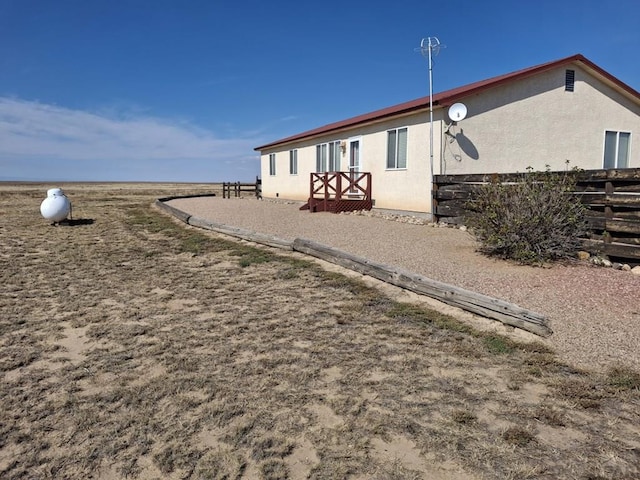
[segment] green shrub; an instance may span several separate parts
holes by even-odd
[[[528,168],[528,173],[522,174],[517,182],[493,182],[480,186],[466,206],[468,213],[466,221],[476,239],[481,243],[481,251],[491,256],[514,260],[526,264],[538,264],[553,260],[573,257],[580,246],[580,237],[585,235],[588,230],[585,218],[585,209],[577,195],[572,194],[575,190],[577,170],[559,173],[547,171],[543,172],[533,172]]]

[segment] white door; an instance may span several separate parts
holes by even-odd
[[[357,175],[360,171],[360,138],[349,139],[349,177],[352,183],[357,177]],[[350,194],[357,194],[358,190],[352,187],[349,191]]]

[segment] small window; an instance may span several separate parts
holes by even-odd
[[[629,132],[605,131],[604,148],[604,160],[603,164],[605,169],[622,168],[627,168],[629,163],[630,139],[631,135]]]
[[[389,130],[388,133],[387,156],[387,169],[406,169],[407,163],[407,128],[398,128],[400,129]]]
[[[275,176],[276,174],[276,156],[274,152],[273,154],[269,154],[269,175],[271,176]]]
[[[575,83],[575,71],[573,70],[566,70],[565,75],[565,91],[572,92],[574,91]]]
[[[293,175],[298,175],[298,171],[297,150],[293,149],[295,150],[290,150],[289,155],[289,166],[290,174]]]

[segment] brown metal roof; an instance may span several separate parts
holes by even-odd
[[[640,93],[607,72],[580,54],[572,56],[481,81],[435,94],[433,98],[433,106],[446,107],[465,97],[505,84],[547,71],[565,65],[578,62],[588,71],[601,77],[604,81],[621,90],[640,104]],[[319,127],[257,147],[253,150],[259,151],[280,145],[345,129],[395,116],[409,113],[429,108],[429,95],[417,99]]]

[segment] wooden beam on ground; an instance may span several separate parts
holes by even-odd
[[[173,199],[178,197],[166,197],[155,200],[155,204],[156,206],[166,211],[177,218],[187,224],[190,217],[190,214],[187,213],[165,203],[165,202]]]
[[[293,242],[293,250],[301,252],[398,286],[405,289],[434,298],[442,302],[485,317],[546,337],[553,334],[544,316],[504,301],[433,280],[398,268],[373,262],[361,257],[305,239],[297,238]]]
[[[162,203],[170,198],[157,200],[156,204],[166,211],[192,226],[209,230],[253,242],[277,248],[292,250],[304,253],[417,293],[434,298],[442,302],[490,319],[546,337],[552,335],[552,330],[548,327],[546,318],[542,315],[501,300],[440,282],[394,267],[377,263],[313,241],[299,238],[292,241],[284,240],[274,236],[262,234],[194,217],[176,208]]]

